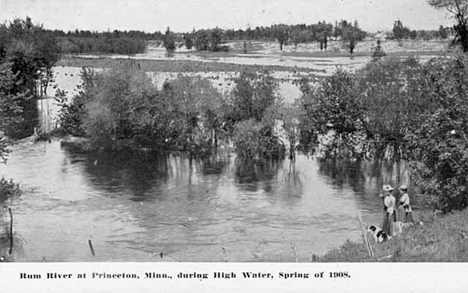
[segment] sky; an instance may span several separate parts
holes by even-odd
[[[453,24],[449,14],[442,10],[437,10],[428,5],[425,0],[234,0],[90,0],[0,0],[0,23],[17,18],[31,17],[34,23],[40,23],[49,29],[76,30],[74,29],[104,31],[111,30],[142,30],[147,32],[164,31],[169,26],[172,31],[185,32],[194,29],[219,27],[225,29],[231,28],[238,29],[282,23],[291,24],[305,23],[310,24],[325,20],[329,22],[344,19],[352,21],[357,20],[362,28],[367,31],[391,30],[394,21],[398,19],[411,29],[437,29],[441,24],[445,26]]]

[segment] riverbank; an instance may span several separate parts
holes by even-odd
[[[468,235],[467,231],[468,223],[468,210],[463,210],[444,215],[435,214],[431,212],[420,212],[415,215],[415,219],[418,224],[406,230],[400,235],[394,237],[385,243],[381,244],[375,244],[372,238],[370,239],[375,254],[375,258],[369,257],[368,252],[363,241],[354,242],[348,240],[341,247],[331,250],[317,260],[321,262],[463,262],[468,261]]]

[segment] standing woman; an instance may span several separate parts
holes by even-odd
[[[402,193],[403,193],[401,197],[400,196],[399,205],[402,206],[403,206],[405,213],[404,221],[407,223],[413,223],[412,210],[410,204],[410,198],[407,192],[408,189],[406,185],[403,185],[399,188]]]
[[[395,189],[389,185],[385,185],[383,186],[384,192],[384,216],[382,228],[383,232],[385,232],[390,238],[393,234],[393,222],[396,220],[395,207],[396,198],[392,195],[392,191]]]

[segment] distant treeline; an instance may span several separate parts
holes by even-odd
[[[314,24],[299,24],[295,25],[277,24],[269,26],[258,26],[254,28],[240,29],[201,29],[190,32],[171,32],[168,28],[165,34],[159,31],[150,33],[136,30],[124,31],[117,30],[104,32],[81,30],[67,31],[42,29],[55,39],[62,53],[93,53],[116,54],[137,54],[145,51],[149,41],[164,45],[170,52],[183,45],[188,49],[194,48],[199,51],[224,51],[228,48],[222,45],[226,41],[250,40],[278,41],[281,49],[284,45],[316,42],[320,43],[321,49],[327,49],[328,40],[341,40],[348,44],[351,50],[356,43],[363,40],[368,33],[361,29],[356,21],[341,20],[334,23],[324,21],[320,21]],[[399,40],[406,39],[417,39],[428,40],[440,38],[444,39],[453,34],[452,29],[441,27],[437,30],[412,30],[404,26],[399,20],[394,23],[393,30],[387,33],[386,38]]]
[[[441,25],[438,30],[412,30],[408,27],[404,26],[400,20],[396,20],[394,24],[392,31],[387,34],[387,39],[393,39],[397,40],[410,39],[428,40],[439,39],[446,39],[450,36],[453,36],[455,33],[454,29],[449,27],[445,27]]]
[[[66,32],[59,30],[55,30],[51,32],[55,35],[62,53],[94,53],[117,54],[131,54],[142,53],[146,50],[148,40],[161,39],[163,35],[159,32],[151,33],[147,33],[140,31],[123,31],[115,30],[112,32],[102,32],[82,30],[78,30]]]

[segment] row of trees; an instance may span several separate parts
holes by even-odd
[[[178,47],[185,45],[186,49],[191,50],[193,46],[199,51],[209,51],[213,52],[222,51],[226,51],[228,48],[222,45],[224,34],[222,30],[218,28],[208,30],[204,30],[194,31],[191,33],[187,33],[181,36],[171,31],[169,27],[168,27],[165,34],[163,38],[163,45],[168,52],[172,52]]]
[[[454,34],[453,29],[441,25],[438,30],[412,30],[408,27],[403,25],[402,20],[398,20],[394,22],[392,32],[387,37],[388,39],[401,40],[409,39],[416,40],[416,39],[421,40],[447,39],[449,36]]]
[[[235,30],[222,30],[218,28],[207,30],[203,30],[195,31],[181,35],[171,32],[168,28],[163,38],[163,45],[169,52],[175,50],[179,45],[183,45],[190,50],[193,46],[199,51],[215,51],[226,50],[228,48],[220,45],[225,41],[240,38],[251,40],[253,39],[264,40],[277,40],[282,51],[284,44],[292,43],[297,47],[298,43],[320,42],[320,48],[326,50],[329,39],[333,36],[341,39],[348,44],[351,54],[357,42],[361,41],[365,38],[366,34],[359,26],[357,22],[352,23],[345,20],[340,21],[334,25],[323,22],[312,25],[289,25],[279,24],[263,28],[257,28],[258,34],[251,34],[248,29],[246,34],[243,30],[233,31]]]

